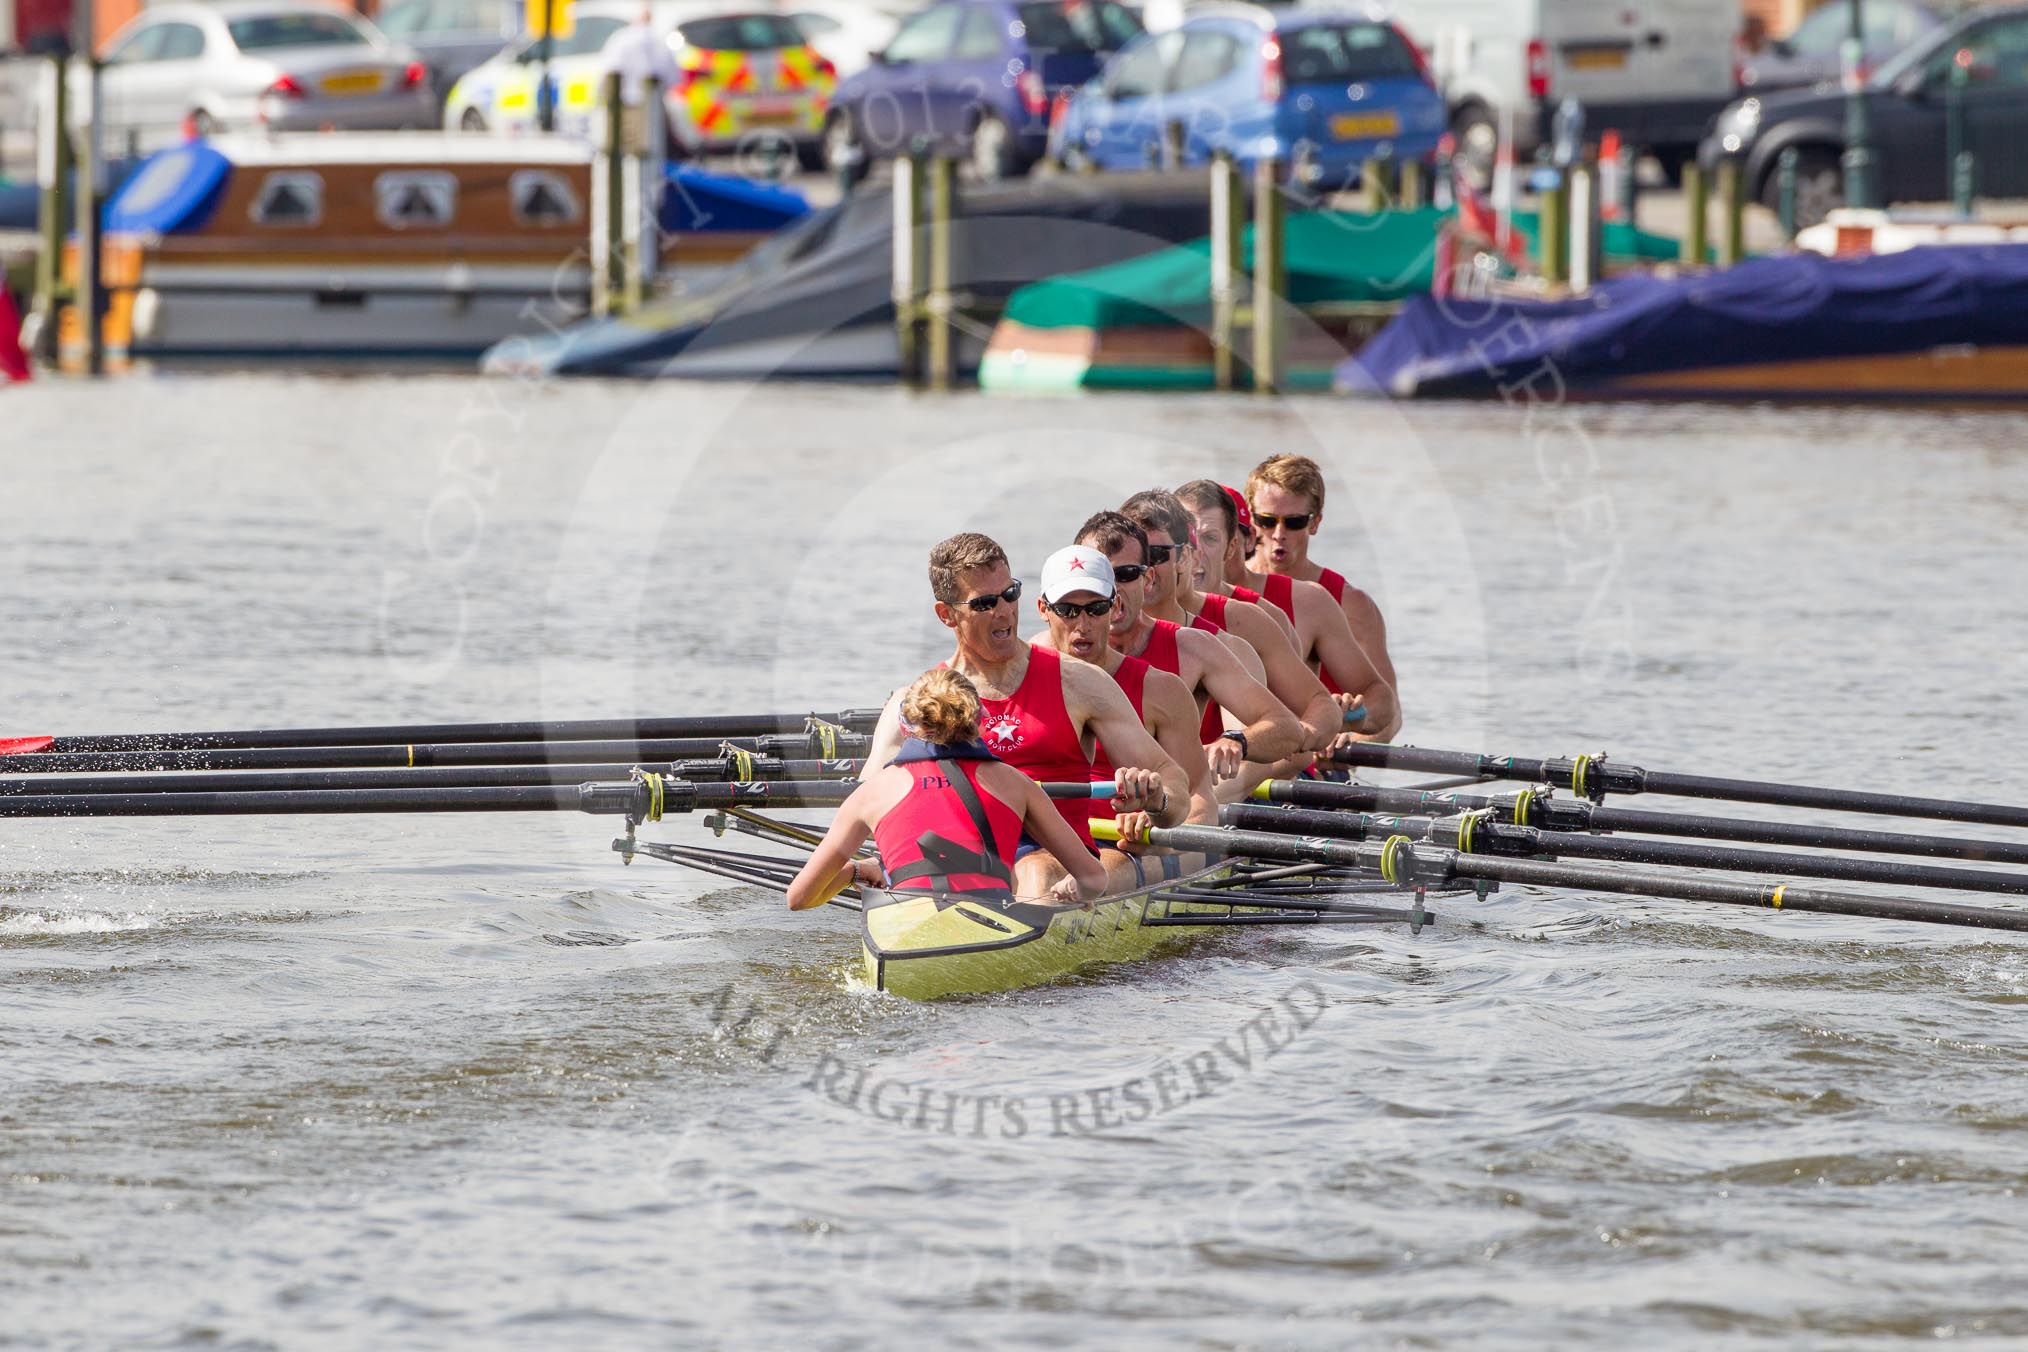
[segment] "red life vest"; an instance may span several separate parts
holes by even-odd
[[[1091,763],[1072,724],[1063,693],[1062,658],[1051,648],[1031,645],[1026,670],[1018,688],[1008,699],[981,699],[980,740],[999,759],[1039,782],[1086,782],[1090,777]],[[1087,800],[1057,799],[1052,804],[1088,847],[1092,845],[1088,822],[1090,804]]]
[[[945,755],[954,748],[934,747],[909,739],[894,764],[907,771],[914,781],[909,792],[877,822],[872,834],[891,890],[1005,896],[1012,891],[1012,865],[1021,834],[1020,814],[978,785],[979,769],[992,758],[973,755]],[[976,745],[958,751],[977,751]]]
[[[1114,679],[1126,696],[1136,715],[1145,724],[1144,702],[1146,677],[1151,668],[1149,663],[1143,659],[1123,655],[1118,669],[1113,673]],[[1094,782],[1113,780],[1118,767],[1107,756],[1101,743],[1095,742],[1091,765],[1091,777]],[[1110,800],[1093,800],[1090,804],[1090,816],[1094,818],[1109,818],[1114,815]]]

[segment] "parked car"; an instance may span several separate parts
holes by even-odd
[[[114,35],[104,50],[100,125],[109,141],[132,138],[142,150],[221,130],[405,129],[434,126],[437,108],[424,65],[413,50],[393,42],[352,13],[298,0],[224,0],[220,3],[170,3],[151,6]],[[83,125],[83,72],[74,71],[70,106],[75,125]]]
[[[1741,90],[1760,93],[1775,89],[1807,86],[1841,77],[1843,46],[1849,36],[1853,0],[1829,0],[1805,16],[1790,33],[1769,43],[1765,49],[1742,60],[1739,81]],[[1862,65],[1867,72],[1946,22],[1936,11],[1913,0],[1865,0],[1859,14],[1863,28]]]
[[[1935,31],[1876,71],[1865,88],[1877,189],[1883,201],[1940,201],[1950,198],[1949,111],[1953,98],[1961,101],[1964,147],[1977,158],[1979,193],[1997,197],[2028,197],[2028,157],[2019,150],[2028,140],[2028,5],[1973,11],[1957,23]],[[1841,157],[1845,149],[1846,97],[1838,87],[1775,91],[1740,100],[1721,112],[1700,153],[1708,166],[1727,156],[1741,157],[1746,189],[1771,208],[1779,201],[1778,159],[1789,147],[1798,150],[1798,221],[1812,225],[1845,200]],[[1962,70],[1962,84],[1953,92],[1953,70]]]
[[[831,62],[841,80],[870,66],[873,52],[885,49],[899,29],[899,19],[860,0],[789,0],[788,17],[800,27],[811,46]]]
[[[523,8],[506,0],[396,0],[377,15],[377,25],[383,33],[415,50],[430,70],[433,91],[440,100],[462,75],[501,50],[518,32]]]
[[[1427,57],[1448,105],[1466,170],[1483,183],[1490,175],[1505,123],[1510,120],[1517,154],[1529,154],[1549,136],[1551,116],[1567,97],[1584,106],[1588,136],[1613,127],[1627,143],[1650,149],[1671,173],[1692,156],[1712,117],[1736,95],[1733,65],[1740,6],[1709,0],[1415,0],[1392,6],[1394,16]]]
[[[835,169],[849,161],[896,156],[919,144],[967,155],[981,178],[991,180],[1023,173],[1048,150],[1050,118],[1058,96],[1092,79],[1105,59],[1143,33],[1132,12],[1113,0],[942,0],[908,19],[870,67],[840,83],[825,129],[826,162]]]
[[[804,33],[788,16],[770,12],[702,11],[694,8],[656,11],[656,23],[664,27],[684,80],[665,99],[678,153],[705,154],[739,150],[765,140],[790,148],[808,169],[821,167],[824,118],[837,80],[832,63],[809,45]],[[540,77],[541,41],[527,34],[458,80],[445,104],[444,126],[469,131],[524,132],[537,128],[536,91]],[[640,15],[640,6],[630,0],[579,0],[570,37],[550,40],[550,79],[557,94],[555,128],[566,135],[590,136],[605,42]]]
[[[1057,153],[1065,162],[1118,170],[1141,167],[1159,154],[1168,125],[1183,125],[1185,161],[1200,161],[1219,149],[1232,153],[1244,166],[1273,156],[1301,166],[1308,181],[1323,186],[1349,186],[1364,160],[1383,153],[1403,160],[1430,157],[1447,126],[1445,104],[1414,45],[1392,24],[1343,15],[1243,8],[1225,15],[1192,19],[1170,32],[1143,37],[1125,49],[1070,100],[1056,127]]]

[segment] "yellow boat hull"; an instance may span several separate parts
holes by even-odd
[[[1141,959],[1204,932],[1203,926],[1143,923],[1192,913],[1227,914],[1226,906],[1165,896],[1176,888],[1204,884],[1229,872],[1230,864],[1220,864],[1097,901],[1089,908],[940,898],[927,894],[868,891],[861,924],[865,978],[869,986],[911,999],[933,999],[954,994],[999,992],[1042,984],[1097,965]]]

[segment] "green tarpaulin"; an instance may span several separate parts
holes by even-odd
[[[1346,212],[1306,212],[1286,219],[1287,298],[1298,307],[1333,302],[1385,302],[1431,289],[1437,228],[1452,213],[1427,208],[1374,214]],[[1209,238],[1121,263],[1029,284],[1012,294],[1003,318],[1033,328],[1156,326],[1209,326]],[[1664,261],[1678,257],[1676,240],[1609,223],[1604,230],[1607,256],[1623,260]],[[1515,213],[1515,226],[1532,241],[1537,222],[1534,213]],[[1248,226],[1242,245],[1243,267],[1251,267],[1252,229]]]

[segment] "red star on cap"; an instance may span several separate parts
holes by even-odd
[[[1083,561],[1081,557],[1074,556],[1071,561],[1070,568],[1071,571],[1083,571]]]

